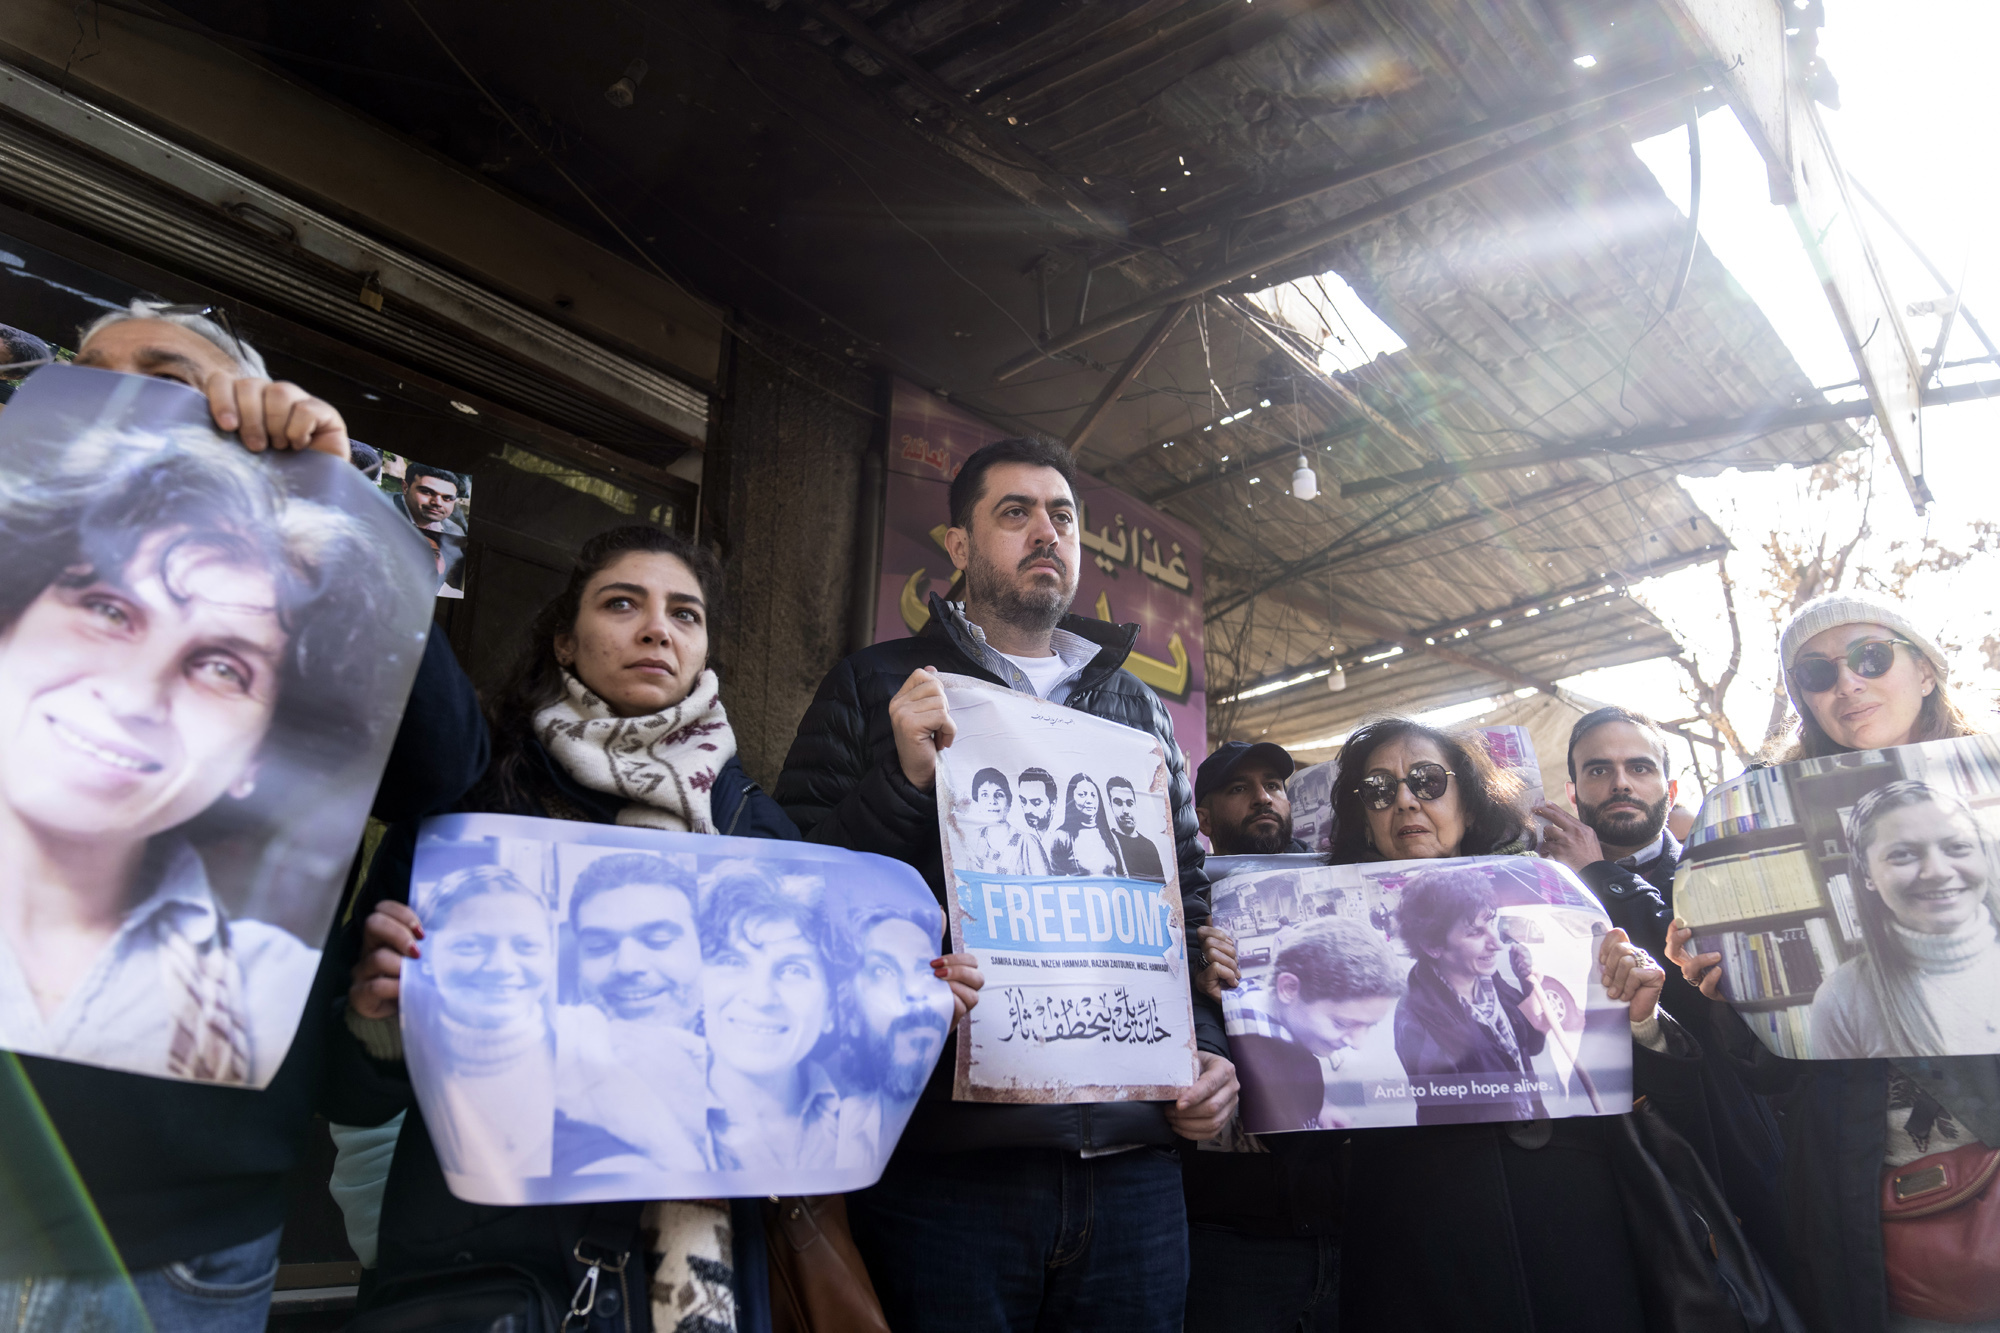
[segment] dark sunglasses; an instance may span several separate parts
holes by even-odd
[[[1400,779],[1385,773],[1372,773],[1363,777],[1356,789],[1369,809],[1378,811],[1388,809],[1395,801],[1398,788],[1406,786],[1414,797],[1421,801],[1434,801],[1443,797],[1454,774],[1442,765],[1434,762],[1424,762],[1413,766],[1409,773]]]
[[[1896,645],[1915,648],[1909,641],[1899,638],[1860,640],[1849,646],[1843,658],[1848,668],[1857,677],[1876,679],[1885,675],[1894,665]],[[1800,659],[1789,672],[1793,684],[1802,692],[1816,694],[1831,690],[1838,683],[1840,659],[1815,656]]]

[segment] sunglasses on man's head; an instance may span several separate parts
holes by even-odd
[[[1844,660],[1849,670],[1857,676],[1874,680],[1885,675],[1894,665],[1896,644],[1913,649],[1913,644],[1901,638],[1859,640],[1848,647],[1843,659],[1816,656],[1800,658],[1790,671],[1791,680],[1804,693],[1821,693],[1832,689],[1838,683],[1840,661]]]
[[[1455,775],[1442,765],[1434,762],[1423,762],[1413,766],[1407,775],[1401,778],[1383,772],[1371,773],[1363,777],[1356,789],[1369,809],[1378,811],[1388,809],[1395,801],[1398,788],[1406,786],[1414,797],[1421,801],[1437,801],[1447,792],[1449,780]]]
[[[193,316],[209,320],[219,326],[231,342],[235,344],[240,355],[243,345],[226,308],[220,305],[169,304],[159,308],[158,314],[177,316]]]

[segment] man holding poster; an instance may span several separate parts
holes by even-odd
[[[959,778],[969,834],[995,819],[974,806],[983,769],[1011,776],[1024,823],[1054,851],[1065,827],[1073,877],[1056,866],[1080,919],[1093,884],[1111,901],[1113,888],[1131,889],[1117,873],[1121,809],[1105,799],[1113,778],[1164,797],[1157,830],[1133,825],[1173,848],[1177,884],[1148,883],[1152,960],[1186,977],[1185,933],[1207,921],[1207,887],[1186,771],[1163,704],[1123,667],[1136,630],[1070,615],[1081,551],[1073,464],[1060,445],[1009,439],[979,449],[952,480],[946,546],[967,587],[963,605],[933,598],[923,634],[866,648],[829,674],[802,724],[774,794],[811,840],[900,858],[920,871],[941,902],[949,902],[941,824],[940,757],[961,735],[939,673],[968,677],[1076,724],[1120,723],[1154,759],[1149,770],[1116,768],[1108,752],[1094,768],[1033,745],[974,765]],[[1212,1136],[1235,1109],[1236,1081],[1215,1009],[1197,997],[1191,1031],[1141,1047],[1178,1049],[1178,1078],[1145,1072],[1146,1100],[1066,1100],[1028,1089],[996,1101],[954,1105],[944,1070],[965,1065],[963,1054],[941,1061],[880,1184],[849,1198],[850,1221],[891,1325],[899,1330],[1060,1327],[1177,1331],[1180,1327],[1187,1273],[1185,1221],[1174,1138]],[[1234,980],[1233,957],[1224,950],[1200,979],[1209,994]],[[1093,862],[1078,852],[1103,846]],[[1156,1005],[1164,1027],[1171,1007]]]

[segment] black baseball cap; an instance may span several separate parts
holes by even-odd
[[[1223,744],[1205,758],[1198,768],[1194,784],[1195,801],[1198,805],[1210,792],[1224,783],[1242,766],[1255,760],[1290,777],[1296,769],[1296,763],[1287,751],[1274,743],[1231,741]]]

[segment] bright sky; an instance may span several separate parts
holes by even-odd
[[[1965,303],[2000,341],[2000,258],[1992,236],[2000,179],[1979,154],[1967,159],[1968,131],[1991,120],[1990,53],[2000,47],[2000,6],[1980,0],[1828,0],[1820,53],[1840,84],[1841,111],[1822,110],[1841,163],[1879,198],[1949,279],[1962,278]],[[1731,113],[1724,109],[1703,118],[1702,234],[1706,244],[1766,314],[1808,376],[1824,387],[1854,380],[1855,369],[1786,211],[1770,204],[1763,165]],[[1763,734],[1776,675],[1776,624],[1755,591],[1766,579],[1761,549],[1779,515],[1792,535],[1854,529],[1855,497],[1810,498],[1802,474],[1787,470],[1682,481],[1739,548],[1731,560],[1746,635],[1744,668],[1728,699],[1731,719],[1752,746]],[[1928,536],[1962,547],[1970,522],[1992,517],[2000,405],[1977,403],[1925,409],[1921,468],[1938,500],[1919,518],[1885,454],[1879,461],[1869,551]],[[2000,627],[1992,591],[2000,557],[1986,554],[1949,573],[1917,575],[1907,607],[1917,624],[1959,651],[1951,664],[1962,702],[1991,702],[2000,683],[1977,646]],[[1694,650],[1713,678],[1728,653],[1714,566],[1703,566],[1640,585],[1636,590]],[[1656,661],[1591,673],[1563,682],[1593,697],[1642,707],[1665,719],[1690,717],[1678,667]],[[1863,219],[1901,307],[1937,297],[1942,291],[1877,215],[1867,212]],[[1688,191],[1687,135],[1681,130],[1635,146],[1670,198],[1685,210]],[[1954,328],[1947,361],[1982,355],[1984,350],[1962,320]],[[1940,320],[1926,315],[1909,321],[1920,356],[1936,341]],[[2000,378],[2000,367],[1986,365],[1945,372],[1945,383]],[[1860,395],[1851,386],[1831,392],[1836,399]]]

